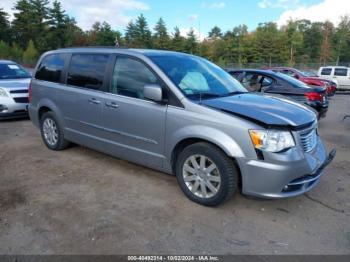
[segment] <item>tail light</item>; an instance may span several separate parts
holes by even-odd
[[[29,84],[28,91],[28,98],[30,104],[32,100],[32,79]]]
[[[315,92],[308,92],[310,93],[305,93],[306,98],[310,101],[318,101],[322,102],[323,100],[323,95],[319,93]]]

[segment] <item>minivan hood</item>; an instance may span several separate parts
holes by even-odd
[[[18,89],[19,88],[28,89],[29,84],[31,79],[29,78],[23,78],[19,79],[4,79],[6,80],[1,79],[0,82],[0,88],[10,89],[14,88]]]
[[[270,96],[265,94],[246,93],[237,95],[212,99],[206,100],[202,100],[201,104],[243,117],[244,118],[249,119],[264,125],[271,126],[286,126],[294,128],[303,126],[311,123],[316,120],[316,116],[314,112],[306,107],[296,102],[279,97]]]

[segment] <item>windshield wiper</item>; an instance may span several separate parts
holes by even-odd
[[[231,92],[221,95],[221,97],[225,97],[237,95],[246,93],[248,92],[237,91],[233,91],[235,92]]]
[[[197,93],[189,94],[186,96],[191,97],[197,97],[201,99],[206,98],[211,98],[220,97],[221,95],[215,93],[205,92],[199,92]]]

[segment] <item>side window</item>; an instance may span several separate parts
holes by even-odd
[[[230,72],[228,73],[236,79],[239,79],[239,77],[241,74],[241,72]]]
[[[150,69],[140,61],[131,58],[125,57],[119,57],[116,62],[112,78],[111,89],[111,93],[126,96],[135,98],[144,99],[143,93],[143,89],[145,85],[150,84],[159,84],[158,79]]]
[[[260,75],[252,73],[247,73],[243,79],[242,78],[242,83],[248,90],[253,91],[260,92],[261,90],[262,84],[262,80],[263,82],[264,77]]]
[[[332,72],[332,68],[323,68],[321,72],[321,75],[331,75]]]
[[[39,66],[36,72],[35,77],[36,79],[41,80],[58,83],[60,83],[62,72],[64,68],[66,54],[52,54],[52,55],[48,55],[44,57]]]
[[[334,75],[337,76],[347,76],[348,70],[349,69],[343,68],[335,68]]]
[[[105,54],[73,54],[72,56],[70,65],[68,73],[67,84],[74,86],[87,88],[95,90],[100,90],[103,86],[103,81],[105,74],[106,69],[109,55]]]

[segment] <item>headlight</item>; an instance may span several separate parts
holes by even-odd
[[[270,152],[279,152],[285,149],[291,148],[291,147],[295,146],[295,143],[291,133],[289,131],[267,130],[249,130],[249,133],[253,143],[256,149],[259,149]]]
[[[7,97],[8,96],[6,91],[4,89],[0,88],[0,98],[2,96],[3,97]]]

